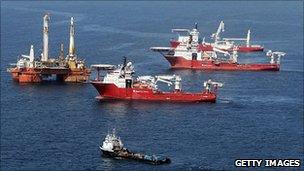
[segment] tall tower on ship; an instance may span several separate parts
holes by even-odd
[[[74,17],[71,17],[70,22],[70,35],[69,48],[69,52],[68,57],[76,57],[75,52],[75,42],[74,37],[75,33],[74,22]]]
[[[49,31],[49,21],[50,19],[49,14],[45,14],[43,18],[43,51],[42,55],[41,60],[42,61],[44,62],[48,60],[48,43],[49,39],[48,41],[49,37],[48,35]]]
[[[34,47],[35,46],[31,45],[29,56],[30,63],[29,67],[34,67]]]

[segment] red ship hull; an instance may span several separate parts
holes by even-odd
[[[262,51],[265,49],[261,46],[247,46],[249,47],[245,46],[238,46],[238,52],[253,52],[258,51]]]
[[[213,61],[209,61],[189,60],[184,59],[186,58],[180,57],[167,56],[169,55],[165,56],[165,57],[169,62],[172,68],[185,68],[192,69],[211,70],[220,70],[239,71],[279,71],[280,65],[278,64],[242,64],[232,63],[226,62],[216,63]]]
[[[100,95],[96,98],[101,100],[110,99],[133,100],[159,101],[178,102],[213,102],[213,104],[216,100],[216,94],[212,92],[206,92],[208,91],[197,93],[192,93],[179,91],[173,92],[167,92],[153,91],[152,89],[148,88],[120,88],[116,86],[117,85],[110,83],[110,84],[99,82],[101,81],[91,81],[92,85],[96,88]]]

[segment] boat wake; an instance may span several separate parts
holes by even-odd
[[[89,25],[82,26],[81,30],[87,32],[101,32],[106,33],[121,34],[125,34],[131,36],[143,38],[151,37],[154,38],[171,38],[172,35],[171,34],[159,33],[151,33],[128,30],[125,30],[117,28],[106,26],[102,26],[95,24],[91,24]]]

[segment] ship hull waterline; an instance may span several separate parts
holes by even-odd
[[[279,71],[281,65],[277,64],[272,64],[268,63],[262,64],[243,64],[224,62],[216,63],[213,61],[190,60],[188,60],[184,59],[186,58],[180,57],[175,57],[167,55],[165,57],[168,61],[173,69],[191,69],[206,70],[210,70],[237,71]]]
[[[178,102],[208,102],[215,103],[216,101],[216,94],[213,92],[208,92],[206,91],[197,93],[181,92],[183,91],[173,92],[169,92],[153,91],[152,89],[146,88],[118,88],[115,84],[109,83],[110,84],[104,83],[100,81],[91,81],[91,84],[96,88],[100,95],[96,97],[97,99],[102,100],[132,100],[151,101],[155,101]]]
[[[153,161],[137,157],[134,155],[143,155],[141,154],[131,152],[130,151],[128,155],[124,156],[114,152],[112,152],[101,150],[102,155],[105,157],[119,159],[123,159],[137,161],[146,163],[151,164],[158,165],[163,164],[167,164],[171,163],[171,160],[169,159]]]

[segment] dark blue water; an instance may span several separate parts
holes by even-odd
[[[86,2],[1,2],[1,170],[22,169],[60,169],[126,170],[133,169],[139,170],[198,169],[235,169],[234,160],[238,158],[252,159],[257,158],[267,159],[272,158],[303,158],[303,2],[175,2]],[[68,21],[70,16],[76,16],[76,43],[78,56],[86,59],[88,65],[96,63],[108,63],[117,64],[122,61],[122,56],[126,55],[135,62],[137,74],[180,74],[183,78],[183,89],[190,91],[200,91],[204,80],[211,78],[226,84],[219,92],[217,104],[200,103],[196,104],[153,103],[141,102],[99,102],[94,99],[98,92],[90,85],[48,83],[39,85],[19,85],[11,81],[11,77],[6,71],[6,67],[11,63],[15,62],[18,55],[28,53],[30,44],[34,44],[36,54],[41,53],[42,15],[47,11],[51,13],[50,40],[51,56],[59,56],[59,43],[68,43]],[[184,70],[170,70],[168,62],[160,55],[149,50],[150,46],[167,46],[169,39],[176,36],[170,32],[173,27],[192,27],[194,22],[198,22],[202,36],[207,37],[217,29],[220,20],[224,20],[226,25],[225,37],[245,37],[247,29],[251,29],[253,42],[264,45],[268,49],[284,51],[288,54],[282,59],[281,72],[208,72]],[[149,153],[164,154],[172,159],[171,165],[153,166],[135,162],[114,160],[101,158],[98,146],[108,131],[115,127],[128,149]],[[240,54],[240,62],[268,62],[263,53]]]

